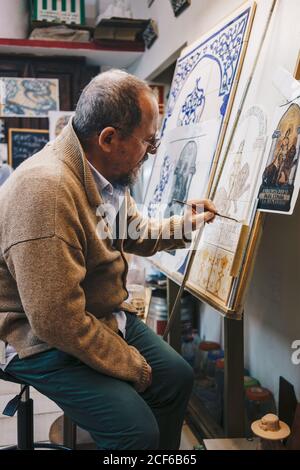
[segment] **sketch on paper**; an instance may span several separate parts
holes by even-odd
[[[219,213],[232,217],[249,225],[256,206],[257,180],[260,172],[267,139],[267,119],[265,111],[259,105],[253,105],[242,114],[226,159],[221,166],[213,200]],[[233,279],[231,275],[231,270],[239,242],[242,224],[228,220],[217,218],[213,225],[205,227],[201,243],[196,253],[193,267],[190,274],[188,284],[194,288],[225,304],[229,297]],[[200,264],[202,271],[207,273],[208,280],[196,270]],[[209,250],[214,254],[213,261],[208,257],[203,255]]]
[[[191,196],[197,194],[200,199],[204,197],[208,181],[219,129],[218,121],[212,121],[197,125],[193,125],[186,127],[177,128],[171,131],[166,132],[164,139],[163,160],[163,165],[155,167],[153,171],[159,173],[159,178],[151,178],[148,194],[152,194],[152,198],[146,202],[148,213],[151,217],[162,219],[170,216],[183,214],[184,206],[175,202],[174,198],[183,201],[194,198]],[[188,253],[188,250],[175,250],[177,251],[163,252],[156,255],[154,259],[158,264],[162,264],[170,273],[179,270],[183,264]]]
[[[149,216],[154,217],[161,215],[166,216],[182,213],[183,207],[174,203],[173,198],[182,200],[203,198],[206,194],[209,178],[209,174],[218,143],[222,141],[237,82],[237,77],[243,60],[255,6],[252,2],[245,6],[225,20],[211,32],[183,51],[177,63],[162,128],[162,145],[157,154],[145,200]],[[171,275],[177,272],[182,273],[185,259],[181,260],[183,250],[177,250],[175,254],[164,253],[155,256],[154,260],[158,266]],[[185,140],[181,140],[181,147],[171,145],[170,132],[177,136],[181,129]],[[233,186],[229,194],[230,198],[237,198],[243,189]],[[205,177],[201,175],[204,148],[206,156]],[[195,139],[197,125],[202,136],[200,140]],[[186,145],[187,157],[179,159],[182,151]],[[196,158],[191,157],[197,143]],[[243,187],[247,187],[247,174],[245,174],[246,182]],[[185,158],[189,161],[184,163]]]
[[[265,111],[259,105],[252,105],[241,117],[225,162],[222,168],[220,177],[215,190],[214,201],[220,213],[241,220],[245,220],[249,222],[256,199],[256,192],[257,181],[261,166],[267,139],[267,119]]]
[[[184,146],[180,153],[173,175],[169,197],[166,209],[164,214],[166,218],[175,215],[182,215],[184,207],[173,199],[176,199],[182,201],[186,201],[188,197],[189,192],[193,176],[196,172],[197,144],[195,140],[189,140]]]
[[[210,226],[205,227],[204,234],[198,248],[190,274],[189,281],[189,285],[193,288],[213,298],[219,302],[226,304],[229,296],[232,283],[231,271],[234,263],[235,253],[239,242],[242,224],[227,220],[217,218],[217,220]]]
[[[48,117],[49,111],[55,111],[59,110],[59,83],[58,79],[32,78],[16,78],[5,77],[0,79],[0,115],[3,117]]]
[[[279,111],[280,118],[275,130],[273,132],[268,155],[268,159],[263,171],[259,193],[259,209],[264,210],[273,211],[292,214],[299,188],[299,181],[296,177],[299,164],[300,146],[300,99],[289,106],[285,112]]]
[[[74,116],[74,112],[64,111],[50,111],[48,116],[49,118],[49,138],[50,140],[54,140],[60,134],[63,129],[68,123],[71,117]]]

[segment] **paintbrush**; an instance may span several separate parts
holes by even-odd
[[[173,201],[180,204],[188,206],[193,208],[198,207],[200,206],[196,204],[190,204],[173,198]],[[241,222],[234,218],[221,214],[217,212],[216,211],[215,215],[220,217],[223,218],[228,219],[234,221],[238,223],[242,223]],[[201,206],[202,208],[202,205]]]

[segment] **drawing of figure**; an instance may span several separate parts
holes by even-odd
[[[285,133],[284,137],[281,142],[280,149],[281,152],[285,155],[287,152],[289,148],[289,137],[291,133],[291,128],[289,127]]]
[[[279,169],[283,160],[283,155],[280,153],[278,153],[274,160],[265,168],[262,179],[263,185],[276,185],[278,179]]]
[[[215,286],[215,293],[220,296],[221,292],[222,282],[225,274],[225,270],[229,262],[227,258],[227,256],[222,256],[222,257],[218,259],[217,270],[217,278]]]
[[[56,137],[60,134],[63,129],[68,123],[70,119],[70,115],[63,115],[65,116],[60,116],[57,120],[55,124],[55,131],[54,129],[55,137]]]
[[[187,142],[187,143],[182,150],[175,169],[173,177],[171,189],[167,206],[164,216],[169,217],[173,215],[181,215],[184,209],[183,206],[173,201],[175,199],[183,201],[187,200],[188,195],[192,179],[196,172],[196,168],[197,146],[196,142],[191,140]]]
[[[293,144],[288,150],[285,157],[281,163],[280,167],[278,172],[277,183],[281,185],[286,184],[292,184],[288,182],[291,180],[290,179],[290,175],[292,168],[292,167],[296,165],[297,161],[293,161],[296,154],[296,146]]]
[[[240,144],[237,152],[235,155],[233,163],[230,171],[228,187],[227,191],[224,187],[219,188],[214,199],[216,206],[220,212],[226,215],[230,215],[231,209],[233,204],[233,210],[235,214],[238,209],[237,203],[240,198],[249,190],[250,184],[246,182],[249,178],[250,172],[249,164],[245,163],[242,167],[242,160],[245,141],[243,140]]]
[[[237,202],[243,195],[249,189],[250,185],[246,183],[250,173],[249,167],[249,163],[245,163],[242,167],[242,160],[245,141],[244,139],[240,144],[238,151],[235,157],[230,175],[229,181],[228,198],[229,205],[228,212],[231,208],[232,203],[235,214],[237,211]]]
[[[279,141],[276,147],[278,150],[275,154],[273,161],[266,167],[264,171],[262,180],[264,185],[269,185],[274,186],[287,184],[288,182],[293,160],[296,153],[296,148],[293,143],[290,147],[290,142],[291,126],[286,131],[281,141]]]

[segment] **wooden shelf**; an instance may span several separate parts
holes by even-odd
[[[122,68],[128,67],[138,59],[139,59],[144,51],[144,44],[128,41],[112,41],[104,40],[96,43],[90,42],[51,41],[45,40],[16,39],[0,38],[0,53],[19,54],[30,54],[48,56],[58,55],[63,56],[85,56],[91,65],[105,65]]]

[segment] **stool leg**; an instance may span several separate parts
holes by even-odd
[[[69,417],[64,414],[63,419],[63,444],[64,446],[74,450],[75,448],[76,450],[76,425]]]
[[[18,431],[17,442],[18,442],[17,446],[19,450],[30,450],[34,449],[33,440],[34,439],[33,432],[33,400],[29,398],[29,387],[25,391],[18,408],[17,417],[17,425]]]

